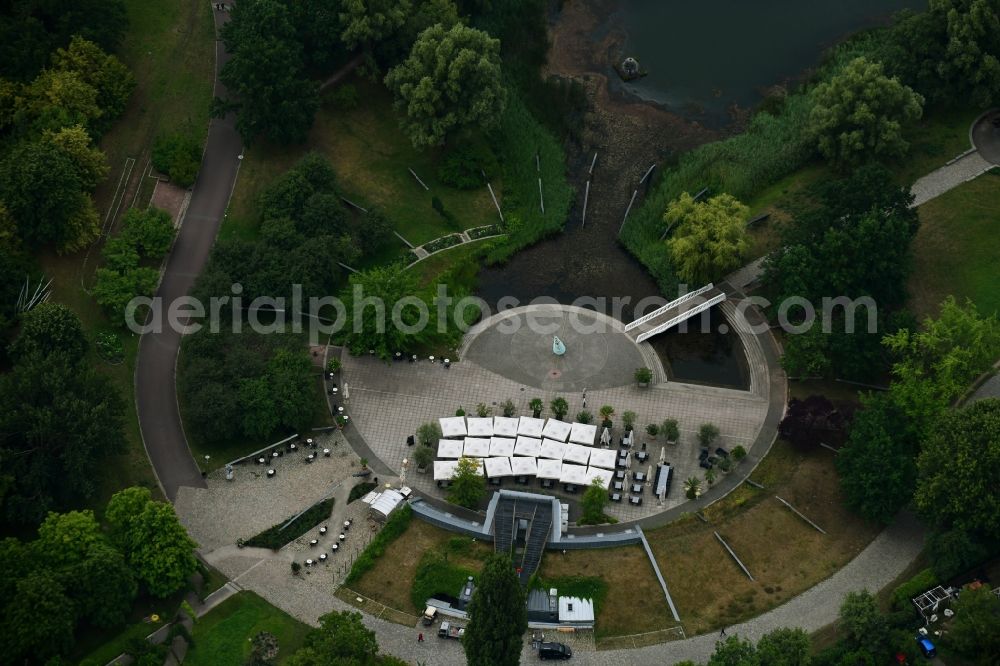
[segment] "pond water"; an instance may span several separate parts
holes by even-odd
[[[905,8],[924,9],[928,3],[917,0],[768,0],[751,2],[746,0],[621,0],[617,20],[625,34],[624,54],[636,58],[649,75],[623,86],[646,100],[655,101],[685,115],[704,115],[707,122],[724,123],[732,104],[748,109],[762,100],[762,89],[791,80],[818,63],[822,51],[855,30],[886,22],[893,13]]]

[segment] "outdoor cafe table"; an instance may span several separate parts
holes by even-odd
[[[642,494],[644,486],[642,484],[636,483],[637,484],[632,484],[631,488],[631,492],[634,494]]]
[[[634,473],[633,477],[636,482],[644,482],[646,479],[646,475],[644,472],[638,471]]]

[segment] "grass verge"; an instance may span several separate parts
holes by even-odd
[[[346,584],[354,584],[366,573],[380,564],[381,558],[400,536],[406,531],[412,520],[412,510],[407,504],[392,515],[353,564],[351,570],[345,580]],[[383,580],[390,581],[394,578],[390,575]]]
[[[971,299],[983,314],[1000,311],[1000,291],[996,286],[1000,280],[1000,250],[995,243],[1000,205],[1000,173],[995,169],[924,204],[918,209],[921,225],[913,243],[914,263],[909,285],[910,307],[918,317],[936,316],[940,304],[950,293],[960,300]]]
[[[274,635],[279,643],[279,664],[302,646],[311,628],[268,603],[252,592],[243,591],[228,599],[197,622],[192,633],[195,645],[188,652],[184,663],[193,666],[241,666],[245,664],[250,652],[250,639],[259,632],[266,631]]]

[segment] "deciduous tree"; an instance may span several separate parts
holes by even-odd
[[[469,457],[461,457],[459,461],[454,475],[451,482],[451,486],[447,501],[469,508],[475,508],[479,503],[485,492],[485,479],[480,470],[480,460]]]
[[[903,136],[902,128],[909,122],[921,118],[923,97],[898,81],[885,75],[882,64],[860,57],[853,60],[828,81],[819,84],[813,94],[814,104],[810,117],[810,130],[815,137],[819,151],[834,164],[841,167],[904,154],[908,145]]]
[[[708,281],[721,278],[725,273],[739,265],[749,246],[747,238],[746,225],[749,209],[732,196],[723,194],[712,197],[706,201],[696,201],[686,192],[669,204],[664,215],[664,221],[674,233],[667,243],[678,276],[689,283],[699,285]]]
[[[471,127],[488,128],[495,126],[504,107],[504,89],[501,81],[500,43],[484,32],[457,23],[447,29],[439,24],[426,29],[415,42],[408,58],[390,71],[384,81],[395,94],[396,106],[404,115],[401,123],[415,147],[424,147],[443,144],[451,133]]]
[[[988,663],[1000,654],[1000,632],[996,631],[1000,623],[1000,598],[984,585],[975,590],[969,589],[962,591],[955,606],[955,615],[944,637],[944,642],[951,648],[963,656],[976,660],[976,663]]]

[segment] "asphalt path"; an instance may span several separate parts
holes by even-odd
[[[175,368],[182,335],[165,324],[162,330],[147,332],[140,339],[135,377],[135,399],[142,439],[156,476],[165,495],[172,501],[181,486],[204,487],[204,481],[188,447],[178,407],[175,388]],[[237,175],[243,143],[235,127],[235,115],[231,113],[224,118],[211,120],[201,167],[186,214],[168,259],[157,295],[161,300],[164,323],[169,304],[188,294],[207,260],[225,212]],[[218,78],[219,71],[228,58],[222,42],[216,41],[215,95],[224,97],[226,92]],[[213,10],[217,30],[229,19],[229,12]]]

